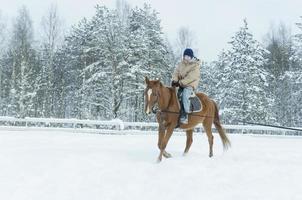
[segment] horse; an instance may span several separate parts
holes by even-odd
[[[159,80],[151,80],[147,77],[145,77],[145,81],[146,87],[144,91],[145,103],[145,113],[150,114],[152,110],[156,114],[156,118],[159,125],[158,128],[158,143],[157,145],[160,151],[158,158],[158,162],[162,162],[162,157],[169,158],[173,156],[165,150],[168,142],[175,128],[177,127],[180,113],[180,106],[177,98],[176,91],[176,87],[167,87],[162,84]],[[223,149],[226,150],[231,146],[230,140],[228,138],[220,122],[219,116],[219,112],[218,107],[214,100],[210,99],[206,94],[202,93],[196,93],[196,95],[200,100],[202,104],[202,110],[196,113],[192,113],[188,115],[188,124],[180,124],[179,128],[186,130],[186,144],[183,155],[186,155],[189,151],[190,148],[193,141],[193,130],[198,124],[202,124],[207,135],[209,146],[209,157],[211,158],[213,155],[213,144],[214,138],[212,132],[212,124],[214,123],[216,129],[217,129],[223,144]],[[156,105],[158,109],[156,112],[154,109]]]

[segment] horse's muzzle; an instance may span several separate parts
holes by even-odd
[[[149,107],[148,105],[145,109],[145,112],[148,116],[151,112]]]
[[[152,107],[151,111],[152,109],[152,113],[156,114],[159,109],[158,107],[152,106]]]

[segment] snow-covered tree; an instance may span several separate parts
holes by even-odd
[[[228,62],[228,57],[227,53],[223,50],[218,56],[218,57],[217,61],[215,61],[208,63],[204,62],[201,66],[201,80],[199,86],[199,91],[204,92],[208,95],[216,100],[219,105],[222,98],[218,95],[223,92],[223,87],[218,85],[221,82],[222,74],[221,74]]]
[[[1,9],[0,12],[0,54],[1,56],[4,52],[4,48],[6,44],[5,39],[7,38],[6,27],[7,25],[3,16],[2,17]]]
[[[94,30],[85,52],[88,54],[97,54],[98,58],[93,61],[95,62],[87,63],[82,74],[84,79],[82,91],[88,92],[89,97],[84,100],[92,112],[97,115],[101,113],[109,118],[116,118],[122,101],[124,96],[123,86],[125,69],[127,65],[125,62],[125,33],[125,27],[120,19],[116,10],[110,10],[103,6],[96,6],[96,13],[91,22],[91,29]]]
[[[8,53],[9,57],[8,60],[10,67],[12,70],[10,88],[10,106],[9,111],[11,115],[24,117],[25,116],[35,116],[35,98],[36,94],[35,87],[35,74],[37,74],[39,70],[36,61],[36,55],[35,51],[32,46],[33,40],[33,33],[32,22],[29,15],[28,10],[24,6],[19,10],[19,14],[17,18],[13,27],[12,35],[10,43],[10,48]]]
[[[55,86],[54,78],[55,80],[54,65],[55,54],[59,45],[59,43],[62,37],[61,22],[56,5],[52,4],[49,8],[45,16],[43,16],[41,21],[42,39],[41,44],[42,42],[41,49],[41,69],[40,73],[37,78],[38,80],[37,85],[38,83],[39,88],[37,92],[37,97],[39,100],[39,104],[41,115],[44,117],[50,117],[54,116],[54,107],[53,109],[54,104],[55,92],[54,94]]]
[[[221,103],[222,112],[224,121],[231,123],[237,123],[238,120],[260,122],[271,120],[271,116],[268,111],[272,104],[272,101],[265,92],[268,85],[267,79],[268,75],[264,68],[264,65],[266,61],[264,57],[267,52],[253,37],[253,35],[249,32],[246,20],[244,20],[244,25],[232,38],[230,43],[231,49],[227,52],[227,56],[222,56],[223,61],[218,61],[224,63],[219,79],[218,88],[220,88],[219,96]],[[227,57],[227,61],[223,60]]]
[[[276,119],[276,123],[281,124],[288,124],[287,113],[291,110],[288,96],[291,96],[289,85],[286,81],[285,74],[288,71],[293,67],[294,62],[291,58],[294,53],[293,48],[292,35],[291,37],[290,29],[283,24],[281,24],[277,27],[272,27],[266,38],[266,48],[269,53],[265,55],[268,61],[265,67],[270,74],[269,80],[269,87],[267,92],[274,100],[274,104],[272,108],[272,112]]]
[[[289,60],[290,65],[289,66],[289,70],[285,72],[284,76],[281,77],[281,82],[286,83],[282,86],[287,86],[287,88],[282,88],[285,94],[283,95],[285,99],[283,103],[285,108],[284,120],[287,125],[291,126],[295,126],[302,127],[302,103],[301,105],[302,97],[302,67],[301,69],[302,63],[302,22],[295,23],[300,31],[300,33],[296,34],[292,39],[292,45],[291,52]],[[302,20],[302,17],[299,18]]]
[[[135,120],[141,120],[146,117],[143,113],[143,98],[144,78],[146,75],[155,79],[156,78],[161,79],[165,83],[169,83],[171,78],[169,71],[171,67],[171,62],[165,40],[164,40],[160,24],[160,21],[157,15],[156,11],[152,10],[150,6],[145,4],[143,8],[133,8],[130,17],[130,23],[128,29],[129,36],[127,42],[128,52],[127,63],[129,63],[130,68],[127,74],[129,78],[128,77],[127,87],[131,87],[127,95],[128,104],[134,104],[133,111],[132,113],[135,113]]]
[[[8,82],[9,77],[7,72],[6,65],[4,61],[4,57],[3,57],[5,52],[4,50],[6,46],[5,40],[6,36],[6,25],[3,18],[0,9],[0,115],[7,115],[6,111],[7,109],[7,105],[8,101],[7,96],[7,90],[9,90],[9,84],[7,84]]]

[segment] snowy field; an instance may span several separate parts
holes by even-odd
[[[200,133],[195,134],[190,153],[185,157],[181,155],[185,144],[185,136],[172,136],[168,149],[174,158],[165,159],[159,164],[155,163],[159,152],[156,147],[157,135],[107,135],[42,131],[12,131],[0,129],[0,200],[162,200],[189,200],[193,199],[218,200],[302,200],[302,137],[231,135],[232,149],[223,153],[219,136],[215,135],[214,158],[208,158],[208,146],[206,136]]]

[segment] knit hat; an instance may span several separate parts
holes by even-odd
[[[193,50],[189,48],[185,49],[185,50],[183,54],[184,57],[186,55],[192,58],[194,57]]]

